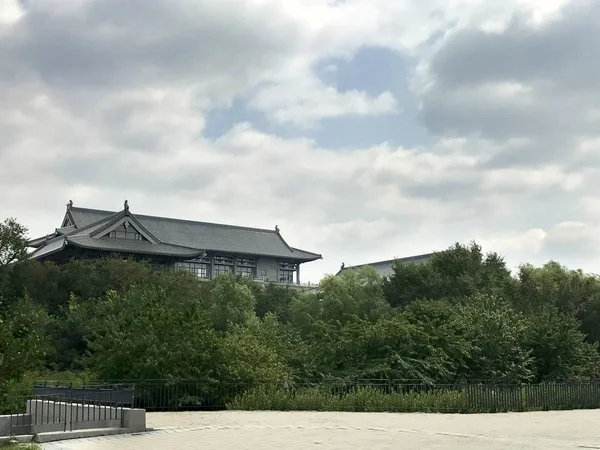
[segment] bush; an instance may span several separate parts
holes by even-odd
[[[372,387],[357,387],[346,393],[336,394],[330,390],[319,387],[302,388],[296,391],[279,388],[260,387],[246,392],[236,397],[226,405],[229,410],[259,410],[334,411],[375,412],[466,412],[467,406],[466,397],[463,392],[447,390],[441,390],[425,392],[397,392],[387,393],[383,390]]]

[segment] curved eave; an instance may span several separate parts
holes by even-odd
[[[64,239],[61,246],[48,252],[42,253],[44,247],[39,247],[33,252],[29,255],[30,260],[31,259],[39,259],[47,256],[52,255],[61,251],[66,247],[66,242]]]
[[[317,260],[323,259],[322,255],[291,247],[290,247],[292,251],[296,255],[292,254],[292,259],[296,259],[303,262],[311,262]]]
[[[39,248],[43,245],[50,239],[52,239],[56,237],[56,233],[51,234],[51,235],[33,239],[27,241],[27,244],[26,242],[27,247],[35,248]]]
[[[162,256],[184,258],[195,258],[202,255],[205,251],[199,251],[195,249],[189,249],[190,253],[177,253],[165,251],[166,252],[156,251],[151,251],[143,249],[133,249],[111,248],[99,248],[92,245],[88,245],[67,239],[67,243],[75,247],[86,249],[99,251],[107,253],[143,254],[145,255]]]

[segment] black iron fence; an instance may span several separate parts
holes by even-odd
[[[61,422],[68,430],[78,421],[95,421],[102,414],[108,414],[108,420],[115,419],[123,407],[143,408],[148,411],[225,410],[297,410],[472,413],[600,408],[600,381],[587,381],[535,384],[513,384],[490,382],[468,382],[449,384],[436,384],[407,380],[369,380],[308,383],[280,382],[276,383],[220,381],[216,380],[122,380],[107,382],[89,383],[79,388],[36,383],[33,396],[21,399],[21,414],[27,400],[38,399],[30,408],[44,409],[45,414],[30,414],[34,418],[45,417],[53,423]],[[69,417],[62,414],[63,403],[75,408]],[[16,417],[18,426],[18,419],[26,422],[26,418]]]
[[[600,381],[587,381],[535,384],[513,384],[486,382],[445,384],[433,384],[415,381],[399,380],[363,380],[347,382],[298,383],[288,382],[272,383],[205,380],[145,380],[112,382],[104,385],[112,387],[118,386],[133,396],[133,406],[151,411],[213,410],[236,409],[308,410],[453,412],[462,413],[527,411],[600,408]]]
[[[124,407],[132,407],[134,403],[134,388],[131,386],[122,386],[118,385],[110,386],[103,383],[93,384],[90,386],[74,387],[72,382],[62,386],[58,383],[53,385],[46,383],[34,383],[33,390],[33,396],[43,397],[50,400],[57,399],[80,403],[97,404],[104,404],[108,403],[117,406]]]

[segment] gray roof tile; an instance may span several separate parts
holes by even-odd
[[[136,244],[126,243],[110,243],[111,246],[126,246],[121,251],[136,251],[142,247],[127,247],[133,245],[152,246],[154,253],[179,255],[191,251],[207,251],[276,257],[304,262],[320,259],[321,255],[290,247],[284,240],[279,233],[274,230],[261,229],[169,218],[132,214],[135,219],[150,233],[161,242],[157,244],[132,240]],[[78,229],[67,232],[68,242],[82,246],[96,247],[109,245],[102,240],[90,237],[96,231],[103,229],[121,213],[83,208],[71,207],[69,211]],[[113,250],[119,251],[118,247]]]
[[[134,253],[153,255],[177,256],[193,258],[201,255],[204,251],[196,249],[182,247],[163,243],[153,244],[147,241],[140,241],[124,239],[98,239],[87,236],[71,236],[66,238],[68,244],[90,249],[98,249],[108,251]]]
[[[338,274],[345,270],[359,268],[363,267],[368,266],[372,267],[382,277],[386,276],[390,277],[393,273],[393,267],[396,262],[407,263],[423,263],[430,259],[434,253],[428,253],[424,254],[388,260],[370,263],[346,267],[338,272]]]

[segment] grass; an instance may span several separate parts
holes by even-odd
[[[32,443],[21,444],[17,443],[12,443],[5,446],[0,446],[1,450],[41,450],[41,447],[36,444]]]

